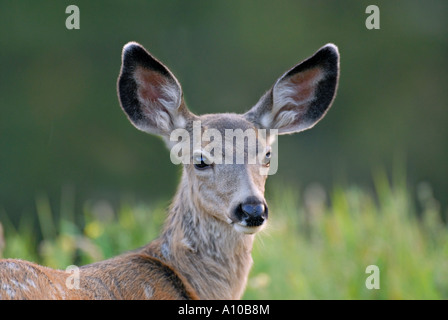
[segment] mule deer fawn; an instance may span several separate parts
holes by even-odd
[[[183,165],[182,177],[160,237],[141,248],[110,259],[84,266],[79,268],[79,286],[69,288],[66,283],[70,274],[61,270],[55,270],[26,261],[9,259],[0,260],[0,299],[240,299],[243,293],[252,263],[251,252],[255,234],[265,226],[268,215],[268,208],[264,198],[266,175],[259,170],[269,166],[272,139],[256,134],[257,145],[261,145],[262,158],[254,163],[221,163],[210,161],[202,140]],[[285,72],[249,111],[243,114],[234,113],[195,115],[187,109],[180,84],[169,69],[151,55],[139,44],[132,42],[124,46],[122,56],[122,66],[118,81],[118,93],[121,106],[132,124],[140,130],[161,136],[171,149],[175,141],[169,137],[174,130],[181,129],[190,134],[194,134],[194,125],[199,123],[201,133],[210,128],[223,135],[229,130],[241,130],[276,129],[278,134],[290,134],[311,128],[325,115],[332,103],[336,92],[339,73],[339,54],[336,46],[328,44],[320,49],[312,56]],[[249,146],[243,145],[242,153],[247,154]],[[230,152],[227,144],[222,152]]]

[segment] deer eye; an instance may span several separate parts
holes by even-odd
[[[264,163],[265,166],[269,167],[270,165],[271,156],[271,152],[269,151],[268,151],[265,156]]]
[[[193,159],[194,165],[195,168],[199,170],[203,170],[207,168],[211,167],[211,165],[205,162],[210,162],[201,154],[197,154],[199,155],[195,155]]]

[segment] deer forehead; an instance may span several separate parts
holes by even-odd
[[[226,129],[237,130],[235,129],[240,129],[244,131],[248,129],[256,130],[256,127],[250,122],[246,120],[243,116],[239,114],[227,113],[219,113],[217,114],[206,114],[199,117],[199,121],[200,120],[204,128],[212,128],[218,130],[224,134]]]
[[[225,148],[234,148],[239,144],[233,139],[241,134],[246,137],[250,136],[255,138],[252,140],[247,140],[244,145],[245,152],[247,152],[247,148],[256,147],[257,143],[265,146],[268,144],[264,136],[260,134],[260,129],[256,127],[253,123],[246,120],[243,115],[231,113],[220,113],[216,114],[206,114],[198,117],[195,121],[199,121],[201,126],[201,134],[206,135],[213,136],[213,139],[219,138],[222,142],[223,152],[225,152]],[[203,138],[201,144],[202,148],[210,142],[209,138]],[[226,138],[231,140],[231,145],[225,145]],[[192,126],[191,126],[186,130],[193,131]]]

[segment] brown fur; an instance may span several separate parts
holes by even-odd
[[[0,261],[0,267],[2,271],[0,297],[5,300],[16,299],[36,299],[43,300],[66,299],[74,300],[91,299],[199,299],[183,278],[168,266],[156,258],[136,253],[130,253],[108,260],[80,268],[80,287],[71,289],[66,286],[66,282],[70,274],[64,271],[47,268],[25,261],[8,259]]]

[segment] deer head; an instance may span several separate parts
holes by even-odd
[[[173,132],[184,132],[180,136],[187,142],[188,150],[182,156],[185,176],[192,201],[197,209],[242,233],[252,234],[263,228],[268,217],[268,209],[264,196],[265,183],[271,158],[274,156],[271,147],[275,134],[261,134],[266,130],[271,133],[290,134],[311,128],[324,117],[331,105],[337,88],[339,69],[339,54],[336,46],[328,44],[320,49],[312,56],[285,72],[250,110],[243,114],[224,113],[218,114],[195,115],[186,107],[181,86],[170,70],[137,43],[131,42],[123,48],[122,67],[118,82],[118,90],[121,106],[134,126],[145,132],[161,136],[171,150],[176,146],[178,135],[173,140]],[[234,137],[229,138],[228,133],[243,133],[243,143],[234,142]],[[190,138],[198,134],[203,138],[198,141]],[[243,161],[238,161],[238,155],[242,155]],[[220,138],[222,143],[216,143]]]

